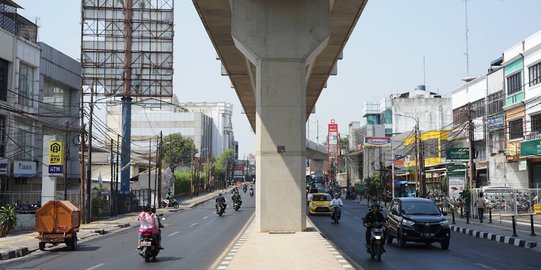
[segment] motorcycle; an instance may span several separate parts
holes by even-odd
[[[247,192],[247,188],[245,185],[243,188],[243,192],[246,193]]]
[[[176,209],[180,208],[179,207],[179,203],[175,200],[177,199],[165,199],[161,201],[161,207],[163,208],[170,207],[174,207]]]
[[[348,200],[355,200],[357,198],[357,194],[356,193],[351,191],[347,191],[346,193],[346,197],[344,197]]]
[[[157,237],[151,233],[149,232],[144,232],[142,236],[144,237],[140,240],[140,248],[139,255],[144,258],[145,262],[156,262],[158,258],[156,258],[159,253],[160,249],[157,245]]]
[[[372,258],[376,258],[377,262],[381,260],[381,256],[384,252],[384,232],[384,223],[380,222],[375,222],[377,223],[372,223],[370,226],[371,230],[370,235],[370,242],[367,248],[367,252],[371,255]]]
[[[252,198],[254,194],[254,190],[252,188],[249,193]]]
[[[240,207],[242,203],[242,201],[234,201],[233,204],[233,209],[234,207],[235,211],[239,211],[238,210]]]
[[[224,204],[220,204],[218,205],[216,210],[218,215],[221,216],[222,216],[225,211],[225,206]]]
[[[338,224],[341,216],[341,207],[339,206],[333,206],[333,211],[331,215],[331,218],[335,224]]]

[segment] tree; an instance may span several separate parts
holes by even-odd
[[[228,149],[223,152],[217,157],[216,158],[214,164],[214,171],[215,179],[219,179],[224,183],[227,178],[232,162],[234,156],[234,152],[232,149]]]
[[[14,229],[17,223],[17,217],[15,207],[14,205],[6,205],[8,206],[4,206],[0,207],[0,237],[5,237],[10,231]]]
[[[172,168],[174,168],[180,165],[186,165],[191,164],[193,158],[198,152],[192,139],[187,137],[182,136],[180,133],[176,133],[165,136],[161,145],[161,152],[163,155],[163,164]]]

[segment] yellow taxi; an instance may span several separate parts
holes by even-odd
[[[313,215],[316,214],[332,214],[332,209],[331,204],[332,198],[329,194],[325,193],[313,193],[311,197],[311,200],[309,204],[309,214]]]

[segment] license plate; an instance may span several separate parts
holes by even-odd
[[[151,242],[149,241],[142,241],[141,244],[141,246],[146,247],[147,247],[151,246]]]
[[[435,236],[435,234],[433,233],[424,233],[423,232],[422,237],[427,238]]]

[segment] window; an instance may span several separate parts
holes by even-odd
[[[439,157],[438,139],[430,139],[422,142],[423,144],[424,155],[424,159],[431,158],[435,158]]]
[[[513,120],[508,122],[509,130],[509,139],[513,139],[522,138],[523,136],[523,119],[521,118],[519,119]]]
[[[503,112],[503,102],[504,94],[503,90],[502,90],[488,96],[487,98],[488,108],[488,115],[498,114]]]
[[[489,147],[491,147],[491,153],[497,153],[501,151],[504,151],[505,147],[505,140],[503,131],[497,131],[499,132],[494,132],[490,133],[490,143]]]
[[[16,150],[15,158],[24,159],[34,159],[33,142],[32,128],[30,124],[26,121],[22,119],[17,119],[15,120],[18,124],[15,130],[15,137],[17,149]]]
[[[522,87],[521,72],[519,72],[515,74],[508,77],[507,78],[507,94],[510,95],[522,91]]]
[[[8,77],[9,79],[8,73],[9,63],[3,59],[0,59],[0,100],[7,101]]]
[[[541,62],[529,67],[529,85],[530,87],[535,85],[541,83]]]
[[[472,103],[471,104],[471,108],[472,118],[476,118],[481,117],[485,115],[485,104],[484,99],[480,99]]]
[[[541,114],[536,114],[538,115],[531,116],[531,132],[534,132],[541,133]]]
[[[453,111],[453,123],[454,125],[458,125],[468,121],[469,117],[468,114],[469,108],[468,104],[467,104],[463,106],[455,109]]]
[[[69,95],[67,95],[68,91],[65,87],[54,82],[49,80],[44,80],[44,95],[43,102],[47,104],[49,109],[58,110],[62,110],[69,105],[69,100],[68,102]]]
[[[29,106],[33,106],[32,100],[34,92],[34,68],[31,67],[25,64],[21,63],[19,70],[19,84],[18,103],[22,105]]]
[[[0,156],[1,156],[5,157],[6,143],[6,137],[5,133],[6,131],[6,127],[5,116],[1,115],[3,116],[0,116]]]

